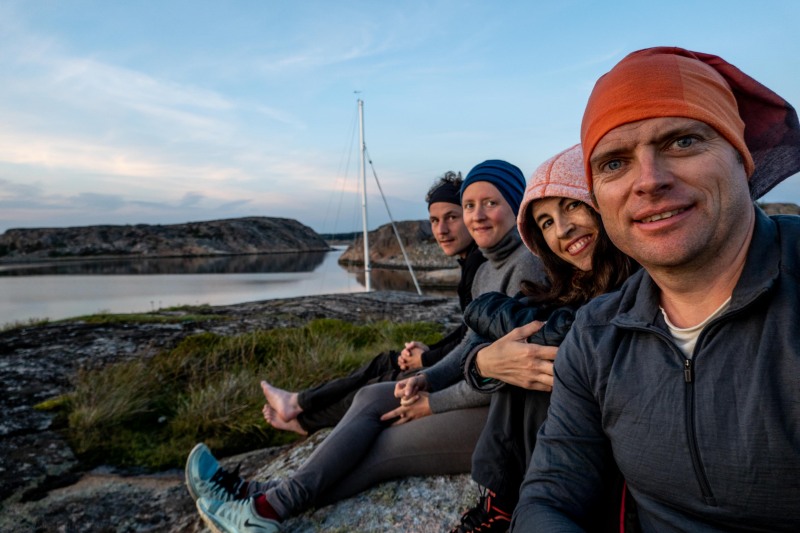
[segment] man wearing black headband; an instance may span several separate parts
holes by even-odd
[[[267,401],[263,411],[265,418],[273,427],[307,435],[323,428],[335,426],[347,411],[357,391],[364,386],[373,383],[395,380],[405,372],[433,365],[460,343],[467,330],[463,323],[440,341],[429,347],[417,341],[407,342],[402,350],[382,352],[365,365],[348,375],[299,392],[286,391],[273,386],[265,381],[260,382]],[[431,187],[426,196],[432,232],[443,252],[448,256],[457,257],[462,272],[457,291],[462,312],[471,300],[471,287],[476,272],[485,259],[472,239],[463,222],[460,195],[462,179],[460,173],[447,172]]]

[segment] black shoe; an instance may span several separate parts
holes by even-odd
[[[452,529],[450,533],[469,533],[473,532],[478,533],[503,533],[507,532],[510,526],[511,518],[511,514],[498,508],[493,505],[494,494],[488,490],[486,495],[481,496],[477,505],[467,511],[462,515],[460,523],[456,528]]]

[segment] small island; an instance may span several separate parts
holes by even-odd
[[[138,224],[134,225],[102,225],[79,227],[10,229],[0,236],[0,262],[51,261],[55,259],[86,259],[154,257],[183,257],[327,251],[331,249],[325,240],[310,228],[293,219],[266,217],[246,217],[240,218],[165,225]]]

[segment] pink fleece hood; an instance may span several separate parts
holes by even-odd
[[[519,233],[523,241],[532,253],[540,255],[535,242],[531,236],[533,232],[539,230],[528,215],[532,202],[539,199],[550,197],[565,197],[579,200],[587,204],[590,208],[594,208],[584,171],[583,156],[580,143],[568,148],[544,162],[534,172],[527,186],[518,213],[517,222]]]

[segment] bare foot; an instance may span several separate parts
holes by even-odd
[[[265,404],[262,410],[265,420],[273,427],[280,430],[292,431],[302,436],[307,436],[308,432],[302,428],[296,418],[287,422],[280,417],[276,411],[269,404]]]
[[[281,419],[286,422],[294,420],[303,410],[298,403],[298,393],[286,391],[271,385],[267,382],[262,380],[261,383],[262,390],[266,398],[268,403]]]

